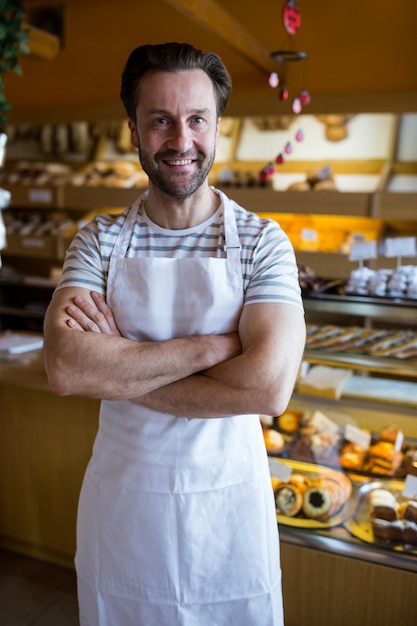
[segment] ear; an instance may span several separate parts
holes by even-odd
[[[130,138],[131,144],[134,148],[138,148],[138,140],[135,122],[130,118],[128,118],[128,125],[130,132]]]

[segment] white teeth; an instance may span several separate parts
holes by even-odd
[[[186,165],[192,163],[192,162],[191,158],[190,160],[185,160],[169,161],[170,165],[178,166],[181,165]]]

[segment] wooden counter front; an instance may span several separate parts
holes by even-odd
[[[84,472],[91,454],[92,446],[98,425],[99,401],[76,397],[57,397],[49,391],[42,361],[41,351],[23,356],[20,363],[0,363],[0,436],[2,451],[0,457],[0,547],[62,565],[72,567],[75,550],[76,510]]]

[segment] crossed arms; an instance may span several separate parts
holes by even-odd
[[[159,342],[135,342],[120,336],[110,310],[101,296],[80,288],[68,287],[56,292],[45,316],[44,337],[44,360],[50,387],[58,395],[82,395],[95,398],[116,400],[127,399],[152,409],[173,414],[199,418],[255,413],[278,416],[285,410],[292,393],[305,343],[305,323],[302,310],[292,305],[273,303],[251,304],[244,307],[240,319],[238,333],[186,337]]]

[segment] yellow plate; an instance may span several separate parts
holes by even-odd
[[[374,538],[370,516],[370,508],[369,497],[372,490],[379,489],[387,489],[393,494],[399,503],[408,499],[403,497],[404,481],[388,480],[382,480],[365,483],[359,488],[355,508],[351,517],[344,523],[344,527],[355,537],[363,541],[380,547],[384,547],[394,551],[405,552],[417,555],[417,546],[409,546],[402,544],[385,541]]]
[[[277,520],[279,524],[294,527],[308,529],[322,529],[329,528],[340,525],[351,515],[352,504],[350,499],[346,503],[336,514],[325,520],[315,520],[297,516],[293,517],[285,516],[277,513]],[[334,473],[342,476],[344,480],[350,483],[349,479],[341,472],[329,467],[320,465],[312,464],[306,462],[287,459],[282,459],[271,458],[271,461],[276,461],[290,466],[294,472],[300,473],[304,474],[315,481],[321,474],[328,473]]]

